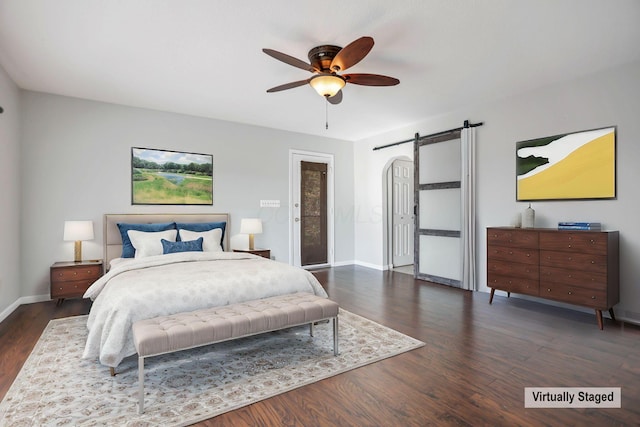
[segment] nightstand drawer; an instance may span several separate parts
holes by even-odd
[[[83,266],[59,268],[55,268],[51,270],[51,282],[82,280],[85,279],[91,279],[95,280],[102,275],[102,265],[91,265],[89,266]]]
[[[86,279],[84,280],[74,281],[53,283],[51,286],[51,297],[54,298],[81,297],[91,285],[95,280],[93,279]]]

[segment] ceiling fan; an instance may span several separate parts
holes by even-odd
[[[308,79],[288,83],[268,89],[268,94],[309,84],[321,95],[325,97],[330,104],[339,104],[342,100],[342,89],[347,83],[368,86],[391,86],[399,84],[399,79],[382,75],[357,73],[353,74],[339,74],[359,62],[367,55],[374,45],[373,38],[365,36],[354,41],[343,48],[332,45],[324,45],[313,48],[308,52],[309,63],[283,53],[270,49],[262,49],[265,54],[290,65],[316,74]]]

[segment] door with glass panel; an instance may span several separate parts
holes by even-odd
[[[416,225],[415,242],[415,276],[420,279],[457,287],[461,287],[462,256],[460,235],[462,222],[461,185],[461,146],[460,131],[458,130],[435,136],[416,138],[414,145],[415,178]]]

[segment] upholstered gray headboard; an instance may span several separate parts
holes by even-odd
[[[225,250],[230,250],[229,237],[230,233],[229,214],[223,213],[216,213],[212,214],[105,214],[103,223],[104,225],[104,234],[103,238],[104,246],[104,261],[107,269],[112,259],[120,257],[122,253],[122,241],[120,232],[117,223],[133,223],[140,224],[174,222],[196,223],[211,222],[227,222],[226,229],[224,236],[224,246]]]

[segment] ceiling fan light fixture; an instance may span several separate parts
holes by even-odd
[[[341,77],[336,75],[319,75],[312,77],[309,83],[316,91],[320,95],[324,97],[332,97],[336,95],[346,84],[345,80]]]

